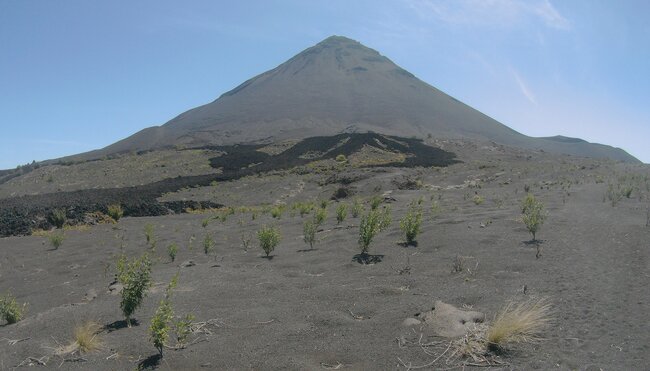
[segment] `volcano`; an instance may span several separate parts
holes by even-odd
[[[86,158],[102,156],[130,151],[150,150],[175,146],[190,147],[244,143],[256,143],[330,135],[349,132],[374,132],[391,135],[491,141],[504,145],[580,156],[637,162],[639,161],[621,149],[579,140],[568,140],[564,137],[532,138],[517,132],[424,82],[376,51],[356,41],[340,36],[332,36],[300,53],[277,67],[252,78],[223,94],[213,102],[184,112],[163,125],[148,128],[103,149],[81,155]]]

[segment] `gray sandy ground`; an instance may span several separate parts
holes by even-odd
[[[621,175],[650,175],[648,167],[553,156],[482,148],[479,156],[473,148],[447,143],[466,162],[441,169],[387,169],[369,172],[369,177],[351,185],[363,199],[390,191],[393,224],[372,243],[370,253],[385,255],[381,263],[363,266],[351,260],[359,251],[357,244],[359,219],[349,218],[337,225],[332,204],[313,251],[302,241],[302,218],[287,211],[279,220],[261,212],[254,221],[250,212],[231,215],[226,221],[212,220],[204,229],[201,222],[212,213],[124,219],[114,225],[98,225],[85,230],[66,232],[66,238],[59,250],[52,250],[45,236],[0,238],[0,294],[10,290],[20,302],[28,303],[27,317],[16,325],[0,325],[0,369],[12,369],[30,357],[43,360],[48,368],[109,370],[133,368],[157,352],[148,340],[148,325],[168,281],[179,271],[181,276],[172,300],[176,314],[194,313],[197,322],[208,321],[205,332],[192,334],[195,343],[182,350],[166,350],[160,369],[405,369],[397,358],[414,366],[430,363],[440,352],[428,356],[417,344],[422,330],[401,325],[405,319],[430,309],[436,300],[484,313],[489,321],[508,300],[545,295],[553,301],[555,323],[544,332],[544,342],[520,345],[500,357],[505,369],[642,370],[650,363],[650,295],[650,228],[646,227],[647,181],[614,207],[603,199],[608,182],[617,183]],[[154,284],[142,307],[134,314],[139,326],[102,332],[103,349],[79,356],[53,356],[55,348],[70,341],[74,326],[88,319],[107,326],[123,319],[119,309],[119,297],[108,292],[121,243],[132,257],[147,250],[143,231],[146,224],[153,224],[157,242]],[[233,206],[329,198],[338,184],[319,185],[320,175],[281,173],[173,193],[165,198],[207,198]],[[545,204],[550,216],[538,235],[542,242],[542,257],[537,259],[528,233],[519,219],[525,184]],[[425,219],[417,247],[404,247],[398,225],[410,201],[424,196]],[[254,234],[263,225],[277,225],[283,238],[270,260],[263,258]],[[425,186],[414,191],[395,186],[406,176],[420,179]],[[203,255],[202,242],[207,233],[216,240],[216,249],[210,256]],[[455,256],[468,256],[464,272],[451,273]],[[176,263],[170,263],[165,251],[171,242],[180,246]],[[443,209],[435,216],[430,213],[432,195]],[[242,246],[241,235],[253,237],[248,252]],[[435,365],[437,369],[455,367],[443,358]],[[476,193],[486,198],[479,206],[471,200]],[[178,267],[187,259],[197,264],[190,267]],[[93,289],[98,296],[90,301],[84,299]],[[445,340],[426,335],[422,341]],[[410,274],[398,273],[410,265]],[[12,345],[9,340],[27,339]]]

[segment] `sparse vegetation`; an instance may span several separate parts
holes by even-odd
[[[362,202],[357,198],[355,198],[352,205],[351,210],[351,214],[353,218],[358,218],[361,213],[363,213],[364,210]]]
[[[120,307],[126,320],[127,326],[131,328],[131,316],[141,304],[151,283],[151,274],[152,264],[147,252],[139,258],[135,258],[130,261],[123,253],[119,258],[116,265],[118,282],[123,285],[121,293],[121,298]]]
[[[385,223],[385,217],[384,213],[372,208],[367,214],[362,216],[359,228],[359,238],[358,242],[361,250],[361,254],[367,254],[371,243],[375,236],[382,230]]]
[[[546,217],[546,213],[543,205],[541,202],[536,200],[532,194],[528,194],[525,199],[523,205],[522,209],[523,215],[522,220],[533,237],[533,241],[536,241],[536,234],[545,221]]]
[[[171,260],[171,262],[174,262],[178,252],[178,248],[176,244],[174,243],[173,243],[168,246],[168,254]]]
[[[327,209],[325,208],[319,208],[315,211],[314,216],[314,223],[318,226],[322,225],[326,219],[327,217]]]
[[[0,296],[0,317],[8,324],[13,324],[18,322],[23,319],[25,314],[26,308],[26,303],[19,305],[15,298],[11,293],[8,293],[3,296]]]
[[[341,203],[337,206],[336,210],[336,214],[337,224],[339,224],[344,221],[347,215],[347,204],[343,203]]]
[[[188,338],[192,331],[191,325],[195,318],[192,314],[187,314],[184,316],[179,318],[178,320],[174,321],[174,327],[177,339],[178,347],[184,348],[187,343]]]
[[[152,248],[155,244],[154,239],[155,241],[154,231],[154,227],[152,224],[148,223],[144,225],[144,232],[146,240],[146,243],[152,246]]]
[[[54,249],[57,249],[62,245],[65,238],[64,232],[62,232],[56,233],[55,231],[55,233],[51,233],[48,238],[51,245]]]
[[[376,210],[383,201],[383,199],[379,196],[373,196],[370,201],[370,205],[372,210]]]
[[[122,206],[119,204],[113,204],[108,206],[107,211],[108,216],[110,216],[113,220],[118,221],[123,217],[124,213]]]
[[[265,253],[267,257],[273,251],[278,244],[280,240],[280,234],[276,227],[271,227],[263,226],[258,232],[258,238],[260,246]]]
[[[58,229],[62,229],[65,224],[67,220],[67,214],[65,209],[64,209],[58,208],[60,209],[53,209],[49,217],[50,222]]]
[[[416,244],[416,240],[417,236],[420,232],[421,225],[422,221],[422,208],[416,202],[411,202],[409,209],[407,213],[400,221],[400,228],[404,234],[408,245],[412,245]]]
[[[318,228],[318,224],[315,221],[311,220],[306,220],[303,226],[303,239],[305,243],[309,244],[311,250],[312,248],[313,250],[313,246],[316,241],[316,233]]]
[[[204,254],[207,255],[211,253],[213,251],[215,243],[214,240],[210,234],[209,233],[205,235],[203,242],[203,246]]]
[[[162,358],[164,347],[169,337],[169,333],[174,314],[171,302],[171,296],[173,288],[177,285],[178,273],[171,280],[166,289],[164,298],[161,301],[153,317],[152,318],[150,328],[149,327],[150,338],[153,344],[159,352],[159,353]]]

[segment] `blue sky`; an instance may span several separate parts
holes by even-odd
[[[650,28],[650,3],[646,0],[607,1],[589,0],[486,0],[300,1],[184,1],[158,0],[124,1],[64,0],[60,1],[0,0],[0,168],[102,148],[147,126],[160,125],[187,109],[212,101],[244,80],[274,67],[304,49],[333,34],[347,36],[377,50],[418,77],[522,133],[533,136],[567,135],[622,147],[648,164],[650,160]]]

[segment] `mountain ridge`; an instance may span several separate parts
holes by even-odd
[[[223,145],[287,139],[302,139],[312,136],[333,135],[343,132],[377,132],[389,135],[424,137],[430,135],[440,138],[494,141],[501,144],[524,148],[588,157],[605,158],[634,162],[639,161],[621,149],[580,141],[570,141],[528,137],[478,111],[419,79],[375,50],[342,36],[332,36],[304,50],[276,67],[247,80],[208,103],[182,113],[160,126],[149,127],[102,149],[79,155],[83,157],[101,156],[128,151],[147,150],[175,146],[194,147],[206,145]]]

